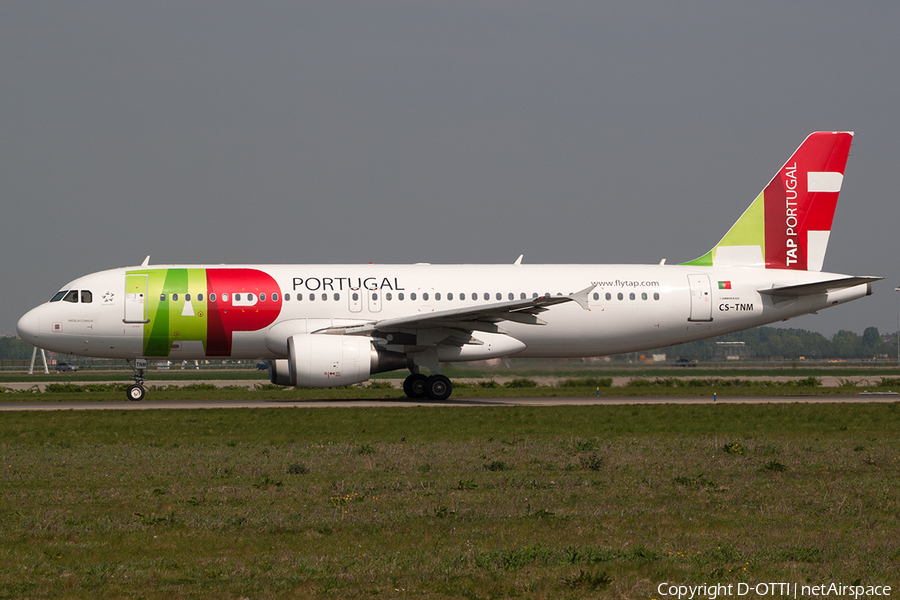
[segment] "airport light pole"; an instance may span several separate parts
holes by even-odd
[[[898,325],[897,338],[898,358],[897,356],[898,365],[900,365],[900,301],[898,301],[898,312],[897,321]],[[900,287],[895,287],[895,291],[900,291]]]

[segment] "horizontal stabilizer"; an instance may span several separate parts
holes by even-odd
[[[847,277],[824,281],[763,289],[757,290],[762,294],[773,296],[777,298],[796,298],[815,295],[853,287],[864,284],[868,284],[883,279],[882,277]]]

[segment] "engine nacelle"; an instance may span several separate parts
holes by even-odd
[[[295,334],[288,339],[290,383],[295,386],[304,387],[334,387],[363,382],[369,379],[373,352],[372,344],[368,338],[355,336],[303,334]]]
[[[271,383],[278,385],[304,387],[334,387],[364,382],[373,374],[407,367],[406,355],[376,348],[370,339],[366,337],[300,333],[287,337],[288,359],[269,359],[269,374]]]
[[[289,360],[285,359],[268,359],[270,382],[276,385],[291,386]]]

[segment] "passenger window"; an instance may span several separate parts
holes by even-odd
[[[500,301],[501,299],[502,301],[502,294],[499,292],[498,291],[495,295],[496,300]]]
[[[247,301],[251,303],[254,301],[254,296],[252,293],[248,293],[247,296]]]
[[[285,293],[284,296],[284,300],[286,301],[290,301],[291,299],[291,294],[289,293]]]
[[[373,292],[372,295],[372,299],[373,301],[377,301],[378,300],[378,296],[377,292]]]
[[[222,293],[222,298],[223,302],[228,302],[229,298],[229,297],[228,293]]]
[[[262,303],[263,302],[266,300],[266,294],[264,293],[260,293],[259,295],[259,299]]]
[[[185,301],[190,303],[191,297],[189,293],[186,293],[185,296]]]
[[[328,298],[327,293],[322,293],[322,301],[327,301]]]
[[[399,301],[403,301],[405,297],[403,292],[399,292],[401,293],[398,293],[398,299]]]
[[[172,299],[173,301],[177,301],[178,299],[178,295],[177,293],[173,293],[172,295]]]
[[[466,298],[466,294],[461,292],[459,296],[460,300],[465,300]]]
[[[417,297],[416,293],[414,292],[413,291],[410,295],[410,297],[411,301],[415,301]]]
[[[216,301],[216,294],[214,293],[210,293],[209,296],[209,301],[215,303]]]
[[[66,295],[67,291],[63,290],[54,295],[51,299],[50,302],[57,302],[59,301]]]
[[[428,301],[429,299],[429,295],[426,291],[422,296],[423,297],[423,301]]]
[[[302,293],[297,293],[296,295],[296,299],[297,301],[301,301],[303,300],[303,296]]]
[[[435,299],[436,301],[440,301],[441,299],[441,294],[438,292],[436,292],[435,295]]]
[[[447,299],[448,301],[452,301],[453,299],[453,293],[451,292],[447,294]]]
[[[659,293],[654,293],[653,297],[655,301],[657,301],[661,298],[660,297]]]
[[[391,301],[392,299],[392,293],[388,292],[385,295],[385,297],[387,301]]]
[[[629,294],[629,299],[631,300],[635,300],[635,292],[634,294],[633,292]]]
[[[537,298],[539,297],[537,293],[536,292],[532,294],[532,298]]]
[[[86,290],[82,290],[81,293],[81,303],[91,303],[92,301],[92,292]]]
[[[340,299],[340,294],[338,293],[334,293],[333,296],[335,301],[339,301]]]
[[[311,293],[309,295],[309,299],[310,301],[314,301],[315,299],[315,294]]]
[[[167,294],[160,294],[160,300],[161,302],[165,302],[167,298],[166,295]]]
[[[607,292],[605,295],[605,299],[608,301],[610,301],[612,298],[612,294]]]
[[[483,297],[485,301],[489,301],[490,299],[490,294],[486,292],[483,295]]]
[[[203,300],[203,295],[202,293],[198,293],[197,296],[197,300],[198,302],[202,302]]]
[[[233,297],[234,297],[234,302],[240,302],[241,300],[241,294],[239,293],[235,293]],[[173,299],[176,299],[177,301],[177,295],[175,295]]]
[[[621,301],[622,299],[623,301],[624,297],[623,293],[619,292],[617,295],[617,299]]]
[[[641,294],[641,299],[643,300],[647,300],[648,298],[647,292],[646,294],[645,292]]]
[[[358,301],[359,300],[359,296],[358,292],[353,292],[352,296],[352,300],[354,301]]]
[[[594,292],[593,294],[593,298],[596,302],[600,298],[599,293]]]
[[[277,302],[279,298],[279,296],[277,292],[273,292],[271,295],[271,299],[273,302]]]
[[[526,300],[526,293],[522,292],[521,294],[520,292],[520,299],[524,300],[525,298]]]

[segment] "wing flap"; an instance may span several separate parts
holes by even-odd
[[[588,295],[597,286],[593,285],[578,292],[564,296],[542,296],[534,298],[501,302],[484,305],[386,319],[349,327],[333,327],[320,330],[316,333],[348,335],[369,335],[376,331],[381,333],[410,332],[431,329],[448,328],[465,331],[503,332],[496,324],[505,321],[537,325],[542,325],[546,323],[536,316],[553,306],[569,302],[577,302],[584,310],[588,310]]]

